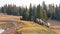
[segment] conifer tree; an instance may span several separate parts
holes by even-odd
[[[29,12],[29,20],[33,20],[33,14],[32,5],[30,3]]]
[[[23,14],[23,18],[24,20],[28,20],[28,15],[29,15],[27,7],[25,8],[24,9]]]
[[[36,10],[36,6],[34,4],[33,9],[33,16],[34,20],[35,20],[37,16],[36,13],[37,15]]]
[[[37,14],[36,18],[41,18],[40,14],[40,10],[41,8],[40,3],[37,7],[36,12],[37,13],[36,16]]]

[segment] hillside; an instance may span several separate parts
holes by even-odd
[[[5,29],[7,30],[2,33],[3,34],[7,34],[5,33],[11,34],[15,33],[20,34],[57,34],[53,31],[52,31],[46,27],[44,26],[42,26],[34,22],[29,21],[19,20],[20,18],[20,16],[16,16],[6,15],[0,15],[0,27],[4,29]]]
[[[39,25],[38,24],[33,22],[20,20],[21,21],[17,21],[21,23],[22,23],[22,27],[18,28],[17,31],[18,34],[56,34],[56,33],[47,28],[47,27]]]

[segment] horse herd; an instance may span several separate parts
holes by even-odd
[[[45,22],[41,19],[39,19],[37,18],[35,22],[36,22],[41,25],[43,25],[49,28],[50,27],[50,23],[49,22]]]

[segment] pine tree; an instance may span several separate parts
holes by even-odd
[[[40,3],[37,7],[36,12],[37,13],[36,16],[37,14],[36,18],[41,18],[40,14],[40,10],[41,8]]]
[[[57,20],[60,20],[60,5],[59,8],[56,4],[55,12],[55,16]]]
[[[12,15],[12,6],[10,5],[8,5],[7,10],[8,11],[6,11],[8,15]]]
[[[48,14],[47,7],[44,1],[43,0],[42,7],[43,9],[46,13],[46,21],[48,19],[47,16]]]
[[[25,8],[24,9],[23,14],[23,18],[24,20],[28,20],[28,15],[29,15],[27,7]]]
[[[18,12],[19,10],[19,15],[22,16],[23,12],[23,11],[22,7],[19,7]]]
[[[43,9],[47,12],[47,7],[44,1],[43,1],[42,5]]]
[[[6,14],[7,9],[7,5],[8,4],[4,5],[4,13]]]
[[[16,6],[17,5],[13,5],[12,10],[11,8],[12,12],[13,15],[18,15],[18,10]]]
[[[52,19],[54,15],[55,12],[54,7],[53,5],[49,5],[49,16],[50,14],[49,18]]]
[[[44,9],[42,13],[43,13],[43,21],[47,22],[46,21],[46,11]]]
[[[36,6],[34,4],[33,9],[33,16],[34,20],[35,20],[37,16],[36,13],[37,15],[36,10]]]
[[[29,20],[33,20],[33,14],[32,5],[30,3],[29,12]]]

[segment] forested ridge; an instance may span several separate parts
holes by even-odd
[[[20,7],[22,6],[17,7],[16,5],[7,5],[7,4],[2,7],[0,7],[0,13],[8,13],[6,14],[10,15],[23,16],[23,19],[26,20],[34,21],[36,18],[43,19],[41,20],[47,21],[49,19],[60,20],[60,3],[58,7],[57,5],[55,6],[54,4],[50,4],[47,6],[43,0],[43,2],[41,6],[40,4],[36,6],[34,4],[33,7],[31,3],[28,9],[26,5],[26,7]]]

